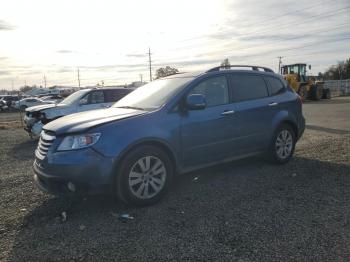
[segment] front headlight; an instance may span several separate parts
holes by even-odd
[[[84,148],[91,146],[96,143],[99,139],[101,135],[101,133],[95,133],[91,134],[86,134],[69,136],[65,137],[59,146],[57,150],[57,151],[72,150]]]

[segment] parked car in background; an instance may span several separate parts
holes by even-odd
[[[14,108],[19,109],[23,111],[27,108],[34,106],[48,104],[54,104],[54,102],[52,101],[45,101],[41,99],[34,97],[28,97],[30,98],[25,98],[15,102],[14,107]]]
[[[280,75],[273,73],[272,69],[246,66],[247,69],[230,69],[218,67],[203,73],[179,74],[157,80],[143,86],[119,101],[108,109],[75,114],[58,119],[44,126],[35,154],[34,179],[39,188],[45,191],[62,194],[112,193],[128,204],[143,205],[153,204],[161,198],[169,187],[174,175],[216,164],[263,153],[276,163],[284,164],[292,157],[296,143],[303,133],[305,126],[305,120],[302,114],[302,101]]]
[[[25,129],[31,137],[38,137],[42,129],[42,126],[60,117],[79,112],[110,107],[114,103],[134,90],[133,88],[99,88],[97,89],[83,89],[72,94],[57,104],[53,104],[43,105],[27,108],[24,118],[24,121],[26,125]]]
[[[7,103],[4,99],[0,99],[0,111],[4,111],[8,109]]]
[[[8,107],[7,108],[15,107],[15,103],[23,98],[21,97],[23,96],[13,95],[8,95],[1,98],[2,104],[4,104]]]
[[[55,103],[58,103],[62,101],[63,99],[64,98],[58,95],[48,95],[46,96],[42,96],[40,99],[44,101],[51,101]]]

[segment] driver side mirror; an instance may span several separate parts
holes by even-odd
[[[193,94],[188,96],[187,95],[186,101],[186,105],[189,110],[201,110],[205,108],[207,104],[206,101],[205,96],[201,94]]]

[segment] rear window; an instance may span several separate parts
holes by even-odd
[[[285,87],[283,83],[278,79],[273,77],[266,77],[267,81],[269,82],[268,89],[270,96],[272,96],[280,94],[284,92],[285,91]]]
[[[118,89],[116,90],[105,90],[105,100],[107,103],[110,102],[116,102],[132,91],[133,90],[125,89]]]
[[[268,93],[266,85],[264,79],[260,76],[256,75],[240,74],[234,74],[230,76],[231,86],[232,86],[233,100],[236,101],[243,101],[256,99],[263,98],[268,96]]]

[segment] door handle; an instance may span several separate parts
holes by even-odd
[[[275,102],[270,103],[267,105],[271,106],[275,106],[279,104]]]
[[[225,116],[226,115],[231,115],[235,113],[236,112],[232,110],[228,110],[223,112],[220,114]]]

